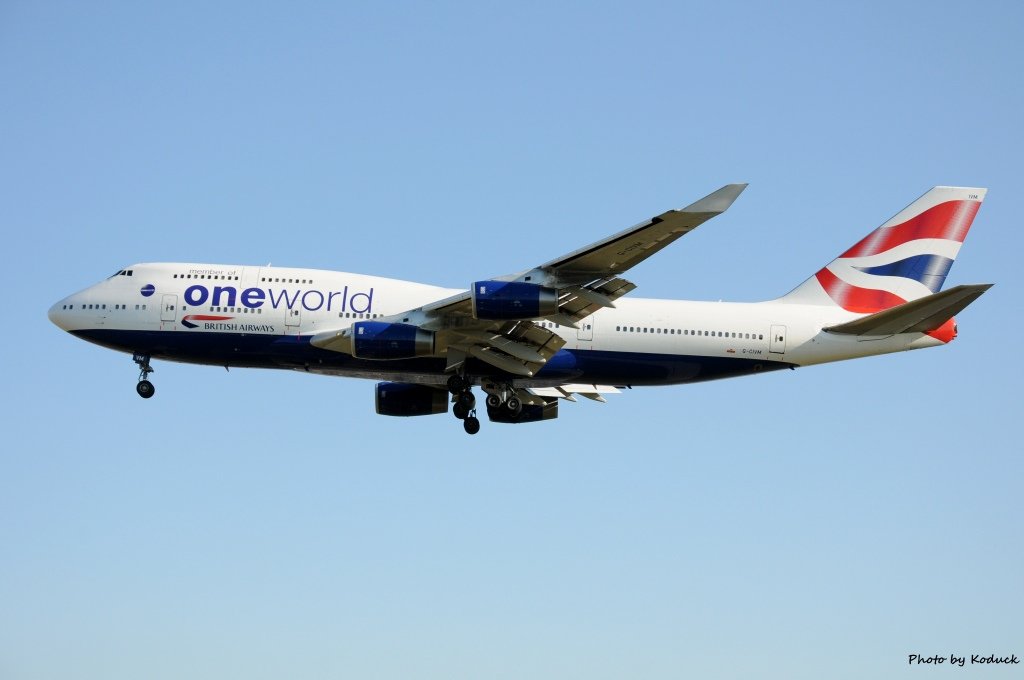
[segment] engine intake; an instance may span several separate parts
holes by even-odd
[[[426,385],[386,382],[376,384],[376,413],[382,415],[404,417],[439,414],[448,412],[449,395],[446,390]]]
[[[490,280],[475,282],[472,289],[473,314],[475,318],[489,320],[524,319],[534,319],[556,314],[558,310],[558,290],[529,283],[496,281]]]
[[[375,321],[361,321],[353,324],[352,347],[352,354],[355,358],[377,360],[403,359],[433,355],[435,346],[435,338],[434,333],[409,324],[399,324]]]

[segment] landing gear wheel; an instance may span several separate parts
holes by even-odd
[[[140,397],[147,399],[153,396],[155,392],[155,388],[148,378],[149,374],[155,371],[150,364],[150,355],[137,352],[133,354],[133,361],[136,363],[140,370],[139,378],[136,389]]]
[[[517,397],[513,396],[508,399],[505,405],[508,410],[514,415],[519,415],[522,410],[522,402]]]
[[[137,383],[136,390],[140,397],[147,399],[151,398],[155,393],[155,388],[151,382],[147,380],[142,380]]]
[[[470,412],[470,408],[460,403],[456,403],[453,407],[453,415],[458,419],[462,420],[468,417]]]
[[[467,390],[459,393],[456,398],[456,403],[465,406],[468,410],[472,410],[476,404],[476,399],[472,392]]]
[[[452,395],[456,395],[466,390],[468,383],[463,377],[457,374],[454,374],[447,379],[447,389]]]
[[[488,408],[494,409],[500,407],[502,402],[500,396],[496,394],[489,394],[486,399],[486,404]]]
[[[479,419],[474,416],[470,416],[464,419],[463,423],[466,434],[474,435],[478,433],[480,429],[480,424]]]

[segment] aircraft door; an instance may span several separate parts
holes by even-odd
[[[251,287],[258,287],[260,282],[261,267],[243,267],[239,287],[239,291],[241,291]]]
[[[786,348],[786,326],[782,325],[772,325],[771,328],[769,351],[773,353],[785,354]]]
[[[162,322],[175,322],[177,318],[177,295],[169,294],[165,294],[162,296],[161,319]]]
[[[593,341],[593,316],[584,319],[579,322],[578,325],[577,337],[579,341]]]
[[[300,309],[297,305],[295,308],[286,309],[285,312],[286,315],[285,320],[286,332],[295,332],[297,333],[301,324],[301,313]]]

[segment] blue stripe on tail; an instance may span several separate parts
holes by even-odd
[[[940,290],[953,263],[952,259],[937,255],[924,254],[911,257],[889,264],[872,267],[857,267],[858,270],[869,274],[881,276],[897,276],[916,280],[925,285],[934,293]]]

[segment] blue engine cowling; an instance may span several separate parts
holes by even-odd
[[[432,355],[434,351],[434,333],[413,325],[371,321],[361,321],[353,324],[352,355],[357,358],[378,360],[403,359]]]
[[[473,316],[478,319],[496,320],[513,319],[534,319],[556,314],[558,310],[558,290],[529,283],[495,281],[491,280],[475,282],[472,289]]]
[[[542,405],[535,405],[523,404],[521,412],[517,415],[513,415],[508,409],[503,406],[495,408],[487,407],[488,418],[493,422],[517,424],[521,423],[536,422],[558,418],[558,401],[554,400]]]
[[[447,390],[426,385],[385,382],[376,384],[376,413],[382,415],[407,417],[411,416],[430,415],[448,412],[449,396]]]

